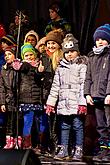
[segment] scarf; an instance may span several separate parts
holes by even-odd
[[[93,49],[94,54],[100,54],[106,49],[104,48],[109,48],[110,46],[110,45],[103,45],[105,46],[101,46],[97,48],[98,47],[94,46]]]

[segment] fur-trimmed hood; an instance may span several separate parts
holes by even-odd
[[[88,57],[83,55],[84,56],[79,56],[77,57],[73,60],[69,62],[64,58],[60,61],[60,65],[67,66],[71,63],[71,64],[74,63],[79,64],[83,64],[87,65],[88,61]]]

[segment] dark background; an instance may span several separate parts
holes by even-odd
[[[61,3],[63,13],[63,17],[66,17],[71,23],[72,27],[72,31],[74,35],[79,41],[80,50],[82,54],[87,54],[92,48],[94,43],[93,42],[92,38],[94,30],[99,26],[104,24],[105,23],[110,23],[110,0],[56,0]],[[0,5],[0,9],[1,21],[5,26],[8,33],[8,28],[9,24],[13,21],[14,16],[17,9],[22,10],[26,10],[33,28],[41,37],[43,35],[43,31],[48,21],[49,17],[48,8],[49,4],[53,2],[55,0],[1,0],[2,4]]]

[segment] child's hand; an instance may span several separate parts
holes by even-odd
[[[79,105],[78,108],[78,114],[85,114],[86,116],[87,112],[87,107],[83,105]]]
[[[5,105],[2,105],[1,107],[1,111],[4,112],[6,112],[6,108]]]
[[[12,64],[11,64],[14,70],[19,70],[22,64],[23,63],[19,60],[21,59],[15,59]]]
[[[94,102],[91,96],[89,95],[87,95],[86,98],[87,104],[94,105]]]
[[[44,70],[44,66],[42,65],[42,61],[40,59],[39,64],[38,71],[41,72],[45,71]]]
[[[54,107],[50,105],[47,105],[46,110],[46,114],[48,114],[50,116],[51,111],[53,113],[55,113]]]
[[[110,105],[110,95],[107,95],[105,99],[104,103]]]

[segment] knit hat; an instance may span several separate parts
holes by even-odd
[[[54,41],[60,45],[62,44],[64,36],[64,31],[63,33],[62,29],[55,29],[57,30],[53,30],[49,32],[46,36],[46,43],[49,41]]]
[[[36,57],[37,55],[35,49],[30,43],[25,43],[21,48],[21,56],[23,60],[24,58],[24,54],[27,52],[32,52]]]
[[[39,45],[45,45],[46,37],[42,37],[44,38],[41,38],[38,42],[36,46],[36,50],[37,49],[41,46]]]
[[[25,36],[24,43],[28,42],[26,41],[28,36],[30,35],[34,35],[38,43],[39,38],[38,34],[33,30],[30,30]]]
[[[11,35],[7,35],[5,36],[4,36],[1,38],[1,42],[6,42],[7,40],[10,44],[15,45],[16,45],[16,42],[13,36]]]
[[[62,49],[64,53],[68,52],[69,51],[76,50],[74,51],[79,51],[78,42],[78,40],[73,36],[74,35],[70,33],[66,35],[63,41],[62,45]]]
[[[5,49],[4,51],[6,51],[4,52],[9,51],[15,55],[16,55],[16,46],[9,46],[6,48]]]
[[[95,42],[98,38],[104,39],[108,41],[110,44],[110,24],[104,24],[104,25],[97,28],[94,33],[93,38]]]

